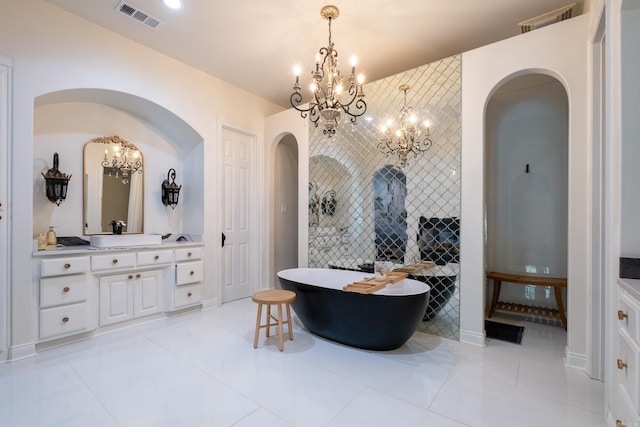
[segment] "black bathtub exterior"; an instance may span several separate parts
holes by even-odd
[[[282,288],[296,292],[296,299],[292,304],[295,314],[312,333],[339,343],[359,348],[378,351],[391,350],[401,347],[414,333],[426,310],[429,298],[429,291],[420,294],[395,296],[355,293],[296,282],[279,277]]]

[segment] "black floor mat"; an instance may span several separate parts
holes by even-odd
[[[521,344],[524,328],[525,327],[519,326],[485,320],[485,329],[487,337],[518,344]]]

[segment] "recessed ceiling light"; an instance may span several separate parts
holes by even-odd
[[[182,7],[182,3],[181,0],[164,0],[165,5],[173,9],[179,9]]]

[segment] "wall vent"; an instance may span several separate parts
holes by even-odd
[[[116,10],[123,14],[128,16],[143,24],[144,24],[151,28],[155,28],[161,23],[158,19],[130,4],[125,1],[121,1],[117,6]]]
[[[534,18],[523,21],[517,24],[520,28],[522,33],[528,32],[535,29],[568,19],[577,14],[576,3],[571,4],[566,6],[544,14]]]

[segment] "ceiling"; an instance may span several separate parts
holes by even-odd
[[[328,24],[320,15],[320,9],[327,4],[335,4],[340,10],[340,15],[332,24],[332,38],[339,56],[343,74],[349,74],[349,60],[352,55],[358,56],[358,70],[364,74],[367,81],[374,81],[437,60],[516,35],[521,31],[516,24],[570,4],[571,0],[407,0],[400,1],[380,0],[243,0],[239,1],[183,0],[184,6],[179,10],[168,9],[161,0],[126,0],[126,3],[159,20],[160,24],[152,28],[118,11],[120,0],[46,0],[54,5],[246,90],[287,109],[294,79],[293,66],[299,64],[302,68],[301,82],[304,88],[311,78],[304,71],[311,71],[316,52],[328,43]],[[579,3],[575,15],[588,8]]]

